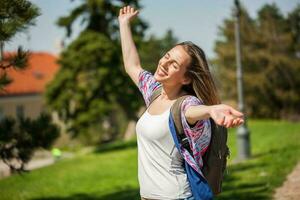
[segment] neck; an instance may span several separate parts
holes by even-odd
[[[161,99],[166,100],[174,100],[185,94],[185,92],[181,89],[182,87],[181,85],[173,86],[162,85],[162,91],[160,97]]]

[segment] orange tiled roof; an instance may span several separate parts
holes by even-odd
[[[36,93],[40,93],[44,92],[46,84],[52,79],[59,68],[59,65],[55,62],[57,61],[57,57],[51,54],[44,52],[31,52],[28,61],[28,67],[24,70],[17,70],[10,68],[6,70],[9,77],[13,80],[11,84],[7,85],[4,89],[4,91],[0,91],[0,96],[28,94]]]

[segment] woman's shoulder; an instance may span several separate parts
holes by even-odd
[[[185,94],[186,98],[184,99],[182,104],[186,106],[189,105],[187,106],[194,105],[202,105],[203,103],[203,101],[199,98],[196,96],[188,94]]]
[[[156,90],[162,85],[157,81],[156,80],[151,72],[144,69],[140,72],[139,77],[138,87],[142,94],[145,101],[147,107],[148,107],[150,103],[151,97]]]
[[[160,84],[159,82],[155,80],[153,73],[145,69],[143,69],[139,74],[139,81],[140,85],[141,83],[154,84],[158,84],[156,85]]]

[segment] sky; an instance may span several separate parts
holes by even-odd
[[[200,46],[209,58],[215,57],[214,50],[214,46],[215,42],[218,37],[218,27],[221,26],[224,19],[230,17],[234,0],[146,0],[141,0],[140,3],[143,7],[140,11],[140,17],[147,22],[150,26],[145,35],[153,34],[160,37],[169,29],[173,30],[175,36],[181,41],[189,40]],[[36,20],[36,25],[29,28],[28,32],[19,34],[14,38],[5,46],[5,50],[13,51],[20,45],[32,51],[43,51],[55,54],[59,52],[58,43],[65,37],[65,30],[59,27],[55,24],[58,18],[67,14],[83,0],[76,0],[72,2],[69,0],[30,0],[40,8],[42,14]],[[300,0],[239,0],[245,6],[250,16],[255,18],[258,10],[267,3],[276,3],[282,13],[285,15],[296,7],[297,4],[300,4]],[[67,40],[67,43],[71,42],[78,34],[83,27],[78,21],[75,25],[75,29],[71,38]]]

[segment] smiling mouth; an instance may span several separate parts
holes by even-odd
[[[161,67],[159,67],[158,73],[162,75],[166,75],[167,76],[168,75],[164,70],[163,71]]]

